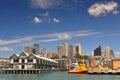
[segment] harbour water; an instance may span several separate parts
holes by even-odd
[[[0,74],[0,80],[120,80],[120,75],[95,75],[81,74],[69,74],[66,72],[54,72],[50,73],[38,74]]]

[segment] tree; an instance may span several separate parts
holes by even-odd
[[[85,55],[81,57],[83,58],[81,59],[86,59],[84,60],[89,59],[89,56]]]
[[[83,57],[81,55],[77,53],[74,57],[80,59]]]
[[[55,57],[51,57],[51,59],[59,59],[58,55],[53,56]]]
[[[62,58],[67,58],[67,56],[66,55],[62,55]]]

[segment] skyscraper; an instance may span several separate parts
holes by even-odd
[[[105,52],[105,56],[109,59],[113,58],[113,51],[109,48],[111,47],[107,46]]]
[[[35,54],[39,54],[39,44],[34,44],[33,47],[35,50],[36,51]]]
[[[69,51],[68,56],[70,57],[74,57],[75,55],[75,50],[74,45],[69,45]]]
[[[31,54],[31,47],[29,46],[25,46],[24,48],[24,52]]]
[[[68,43],[63,43],[64,47],[65,51],[64,49],[64,54],[62,55],[68,56]]]
[[[62,58],[62,57],[64,54],[65,50],[64,45],[59,45],[58,48],[58,57],[61,58]]]
[[[36,54],[36,49],[35,48],[31,48],[31,52],[32,54]]]
[[[77,54],[82,55],[82,53],[81,44],[77,43],[79,44],[76,44],[76,51],[75,49],[76,53]]]
[[[99,47],[94,50],[94,56],[101,56],[102,54],[101,50],[101,46],[99,44]]]
[[[41,56],[44,57],[45,57],[46,53],[46,49],[45,48],[41,48]]]

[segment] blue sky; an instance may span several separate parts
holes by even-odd
[[[110,46],[113,50],[117,56],[118,55],[120,54],[120,42],[119,44],[120,38],[120,1],[118,0],[0,0],[0,52],[0,57],[8,57],[13,54],[16,53],[21,53],[26,45],[32,46],[32,44],[37,43],[42,47],[46,47],[48,53],[50,51],[56,51],[57,53],[57,46],[64,43],[65,42],[69,42],[67,43],[72,44],[81,43],[83,52],[83,54],[90,54],[94,49],[100,45],[102,46],[102,51],[104,51],[106,47],[106,46]]]

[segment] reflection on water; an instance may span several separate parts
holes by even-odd
[[[0,74],[0,80],[120,80],[120,76],[118,75],[94,75],[80,74],[69,74],[66,72],[53,72],[53,73],[39,74]]]
[[[84,78],[85,76],[86,78],[87,74],[77,74],[75,75],[79,75],[79,76]]]

